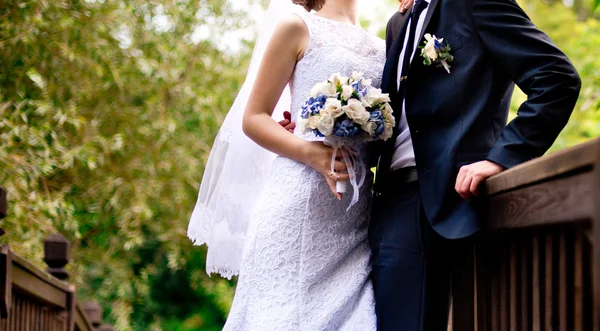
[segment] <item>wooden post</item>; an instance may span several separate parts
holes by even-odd
[[[76,295],[76,291],[75,286],[69,284],[69,289],[67,293],[66,321],[67,331],[75,331],[75,313],[77,304]]]
[[[5,189],[1,187],[0,188],[0,219],[2,219],[6,217],[7,209],[7,193]],[[0,226],[0,236],[4,234],[5,232]]]
[[[87,302],[83,304],[83,309],[92,325],[97,328],[99,327],[102,321],[102,315],[103,313],[102,308],[97,301],[93,300]]]
[[[11,308],[12,298],[12,264],[10,251],[8,246],[0,246],[0,318],[7,318]]]
[[[475,330],[475,287],[476,285],[475,280],[474,265],[475,261],[474,257],[475,251],[474,245],[471,245],[468,255],[465,259],[464,267],[460,273],[455,273],[453,276],[452,286],[453,304],[451,325],[453,331],[471,331]]]
[[[48,266],[47,272],[59,279],[64,280],[68,279],[69,275],[67,270],[64,268],[70,259],[70,245],[64,236],[57,234],[51,234],[44,242],[44,260]]]

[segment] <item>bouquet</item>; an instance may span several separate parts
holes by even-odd
[[[354,189],[353,198],[349,208],[358,200],[358,189],[364,181],[366,170],[360,156],[360,149],[355,147],[363,142],[388,139],[392,136],[395,122],[389,96],[371,85],[371,80],[364,78],[362,73],[354,72],[351,77],[345,77],[335,73],[325,82],[317,83],[312,89],[309,97],[302,106],[298,123],[300,132],[304,134],[312,132],[316,136],[325,138],[325,143],[335,148],[331,166],[332,173],[336,152],[341,151],[350,176],[350,181]],[[338,181],[336,188],[339,193],[345,193],[347,189],[347,183]],[[360,177],[357,181],[357,172]]]

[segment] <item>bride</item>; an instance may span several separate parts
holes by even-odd
[[[338,158],[335,162],[335,172],[330,171],[333,150],[322,142],[322,138],[287,131],[271,116],[290,108],[294,120],[314,85],[327,79],[335,72],[349,77],[356,70],[379,87],[385,59],[385,41],[368,34],[358,25],[357,0],[292,0],[306,9],[299,12],[288,0],[271,0],[256,46],[247,78],[215,141],[204,175],[197,204],[187,234],[196,244],[208,244],[207,270],[228,277],[239,274],[236,292],[224,330],[348,330],[367,331],[376,329],[373,288],[370,279],[370,252],[367,240],[367,231],[370,212],[372,176],[371,172],[360,189],[360,200],[348,210],[350,196],[336,193],[336,181],[349,180],[345,163]]]

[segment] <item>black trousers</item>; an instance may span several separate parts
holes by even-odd
[[[447,331],[452,281],[453,275],[459,275],[457,268],[464,264],[469,245],[466,240],[449,240],[438,235],[431,226],[425,215],[417,182],[412,182],[407,184],[389,185],[394,189],[374,198],[369,235],[369,240],[373,256],[372,271],[379,331]]]

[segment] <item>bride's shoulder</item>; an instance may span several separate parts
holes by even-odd
[[[288,14],[281,17],[274,31],[269,43],[273,47],[281,51],[285,49],[293,49],[297,55],[297,60],[302,57],[308,43],[309,37],[309,33],[308,28],[302,18],[295,14]]]
[[[303,34],[308,34],[308,29],[304,20],[299,14],[295,13],[288,13],[290,14],[283,15],[277,25],[276,30],[294,35]]]
[[[368,34],[368,36],[372,43],[378,50],[383,52],[385,54],[386,47],[386,43],[385,40],[374,34]]]
[[[381,45],[385,46],[385,39],[383,39],[377,35],[373,34],[369,34],[369,36],[373,42],[377,44],[377,45]]]

